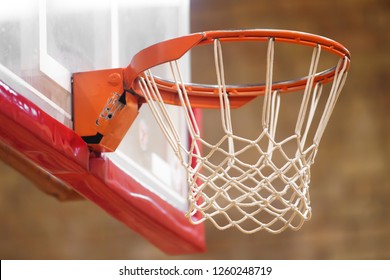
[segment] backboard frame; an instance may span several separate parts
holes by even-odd
[[[61,53],[62,49],[53,50],[53,43],[50,48],[50,38],[54,38],[50,23],[57,19],[56,13],[49,15],[50,11],[61,11],[54,1],[40,0],[28,1],[24,3],[2,4],[6,6],[0,19],[0,31],[4,38],[0,42],[0,50],[6,50],[0,60],[0,158],[39,185],[39,188],[63,201],[85,198],[96,204],[112,216],[141,235],[163,251],[169,254],[185,254],[201,252],[205,250],[204,226],[194,226],[184,216],[184,205],[176,206],[182,202],[171,202],[168,197],[170,189],[165,192],[161,188],[162,182],[157,182],[157,190],[145,185],[143,178],[136,178],[122,168],[122,161],[116,162],[116,158],[123,159],[120,154],[91,153],[86,143],[73,130],[73,124],[71,103],[71,75],[78,71],[102,69],[109,67],[120,67],[123,59],[130,56],[141,48],[163,39],[188,33],[189,25],[189,1],[173,0],[163,2],[154,0],[138,2],[98,0],[94,6],[105,9],[103,19],[92,13],[94,18],[84,17],[92,31],[99,31],[92,37],[100,43],[101,35],[100,30],[105,23],[109,23],[105,35],[109,34],[105,50],[97,49],[98,57],[90,59],[91,65],[78,65],[78,56],[69,59],[69,52]],[[157,22],[162,23],[161,32],[143,32],[139,25],[129,31],[128,16],[129,11],[136,20],[144,19],[139,12],[138,8],[152,16],[156,13],[162,14]],[[81,11],[87,16],[91,5],[72,0],[77,12]],[[60,42],[71,52],[71,47],[77,41],[68,39]],[[64,20],[61,19],[55,24],[60,38]],[[160,4],[173,18],[165,18],[160,10]],[[83,39],[88,32],[83,29],[76,38]],[[66,19],[75,19],[75,15],[67,14]],[[155,176],[146,183],[160,179]],[[19,40],[23,41],[15,46],[11,45]],[[145,22],[146,28],[150,28],[151,23]],[[137,43],[133,40],[136,36],[140,37]],[[94,26],[94,22],[98,22],[98,26]],[[88,56],[88,48],[84,54]],[[117,47],[123,47],[120,52]],[[55,94],[66,94],[61,96]]]

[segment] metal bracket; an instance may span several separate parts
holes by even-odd
[[[74,131],[86,141],[92,150],[99,152],[112,152],[116,149],[138,114],[138,97],[125,93],[123,86],[123,68],[112,69],[75,73],[73,75],[72,82],[73,113]]]

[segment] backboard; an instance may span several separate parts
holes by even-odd
[[[167,253],[190,253],[204,250],[204,239],[203,226],[192,226],[183,215],[188,207],[186,174],[165,140],[147,107],[142,107],[136,120],[115,153],[91,154],[82,139],[73,131],[72,82],[72,73],[125,66],[131,61],[132,56],[145,47],[163,40],[189,33],[189,0],[95,1],[65,1],[27,0],[23,1],[2,1],[0,13],[0,75],[2,106],[0,106],[1,123],[0,140],[4,151],[0,155],[5,162],[11,162],[8,157],[18,157],[18,162],[25,162],[41,170],[42,174],[48,173],[58,181],[59,190],[44,190],[65,200],[77,196],[65,194],[73,191],[94,202],[114,217],[120,220]],[[187,134],[179,108],[172,108],[175,126],[181,128],[183,135]],[[190,73],[190,61],[188,57],[181,66],[188,81]],[[21,163],[12,165],[21,171]]]

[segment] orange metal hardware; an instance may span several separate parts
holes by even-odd
[[[350,53],[344,46],[333,40],[320,36],[296,31],[263,29],[247,30],[212,31],[192,34],[159,43],[142,50],[134,56],[130,64],[125,68],[94,71],[74,74],[73,81],[74,130],[96,151],[114,151],[117,147],[138,114],[139,106],[145,102],[142,92],[138,87],[137,79],[147,70],[164,63],[177,60],[194,47],[212,43],[217,39],[222,42],[241,41],[266,41],[271,37],[277,42],[281,42],[311,46],[320,45],[322,49],[346,60],[348,69],[350,62]],[[191,106],[202,108],[219,108],[220,104],[218,94],[218,87],[200,84],[186,84],[185,87],[190,100]],[[231,108],[237,108],[265,93],[265,83],[255,85],[241,85],[227,86]],[[165,103],[176,105],[180,105],[176,84],[172,81],[162,80],[157,77],[153,77]],[[299,90],[305,87],[308,77],[304,77],[300,79],[272,83],[272,90],[276,90],[281,93]],[[337,69],[334,67],[315,75],[314,81],[326,83],[334,79]]]
[[[113,69],[76,73],[73,76],[73,109],[74,131],[85,140],[94,151],[101,152],[110,152],[116,149],[138,114],[138,98],[129,94],[124,94],[123,81],[123,68]]]

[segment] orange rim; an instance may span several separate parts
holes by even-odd
[[[346,72],[349,68],[350,64],[350,52],[341,44],[328,38],[303,32],[284,30],[260,29],[253,30],[244,30],[210,31],[201,33],[197,33],[186,36],[173,39],[159,43],[143,50],[136,54],[130,64],[124,71],[125,89],[136,93],[142,97],[142,93],[137,87],[136,79],[145,71],[155,66],[172,61],[177,60],[194,47],[213,43],[216,38],[222,42],[247,41],[266,41],[271,38],[278,42],[297,44],[314,47],[318,45],[324,50],[346,60]],[[185,85],[188,94],[191,99],[193,107],[200,107],[215,108],[219,107],[218,92],[218,87],[210,85],[189,83]],[[231,107],[238,107],[242,105],[256,97],[265,93],[265,84],[257,84],[253,85],[226,85],[231,102]],[[154,77],[156,83],[165,102],[169,104],[180,105],[177,93],[175,82]],[[295,91],[303,89],[306,85],[308,77],[303,77],[299,79],[276,82],[272,84],[272,91],[276,90],[282,93]],[[337,70],[336,66],[316,74],[314,81],[316,82],[327,83],[333,80]]]

